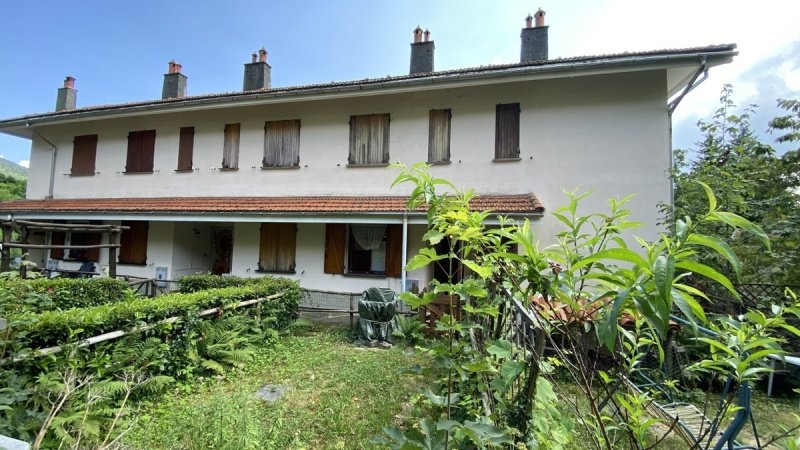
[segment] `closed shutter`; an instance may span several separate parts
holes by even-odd
[[[296,264],[295,260],[296,248],[296,234],[297,228],[295,223],[265,223],[261,225],[261,236],[259,258],[259,269],[264,271],[283,272],[294,272]]]
[[[496,129],[495,152],[495,159],[508,159],[519,158],[520,153],[519,146],[520,106],[518,102],[511,104],[498,104],[496,107]]]
[[[130,132],[128,138],[128,149],[126,163],[126,172],[152,172],[153,168],[155,137],[155,130],[146,130],[140,131]]]
[[[431,110],[429,121],[429,137],[428,162],[432,163],[439,162],[446,162],[450,160],[450,137],[451,109],[443,109],[441,110]]]
[[[75,136],[73,143],[72,167],[71,172],[72,175],[93,175],[95,172],[96,148],[98,139],[98,135]]]
[[[356,165],[385,164],[389,162],[389,134],[390,114],[371,114],[373,115],[351,116],[350,123],[350,143],[349,164]]]
[[[65,245],[66,232],[51,232],[51,244],[61,246]],[[58,259],[60,260],[64,258],[64,249],[60,248],[54,248],[50,250],[50,259]]]
[[[130,228],[127,230],[123,230],[120,237],[120,246],[118,259],[120,263],[135,264],[146,264],[147,260],[147,249],[149,222],[143,221],[123,221],[122,225]]]
[[[396,224],[387,225],[386,232],[386,251],[385,274],[390,277],[397,277],[401,276],[403,263],[402,246],[402,225]]]
[[[92,249],[87,249],[86,253],[88,261],[99,262],[100,252],[100,248],[90,248]],[[86,241],[88,245],[101,245],[101,234],[97,233],[88,233]]]
[[[344,252],[345,248],[346,224],[326,224],[325,254],[324,257],[324,273],[333,274],[340,274],[344,273]]]
[[[191,170],[193,163],[193,151],[194,131],[194,127],[182,127],[180,130],[177,170]]]
[[[234,169],[238,168],[239,148],[240,138],[240,123],[234,124],[226,124],[224,130],[224,139],[222,168]]]
[[[300,127],[300,120],[285,120],[283,121],[271,121],[265,123],[265,142],[263,164],[264,167],[290,167],[299,165],[299,149]]]

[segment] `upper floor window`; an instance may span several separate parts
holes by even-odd
[[[496,107],[496,124],[495,147],[495,160],[501,160],[518,159],[520,156],[519,139],[520,131],[520,107],[519,103],[513,103],[511,104],[498,104]]]
[[[450,139],[451,109],[441,109],[439,110],[431,110],[429,118],[429,130],[428,163],[450,162]]]
[[[178,154],[177,171],[187,171],[192,170],[193,162],[193,151],[194,131],[194,127],[182,127],[180,130]]]
[[[75,137],[73,143],[73,149],[71,175],[95,175],[96,151],[98,135],[84,135]]]
[[[295,167],[299,166],[299,150],[300,128],[300,120],[284,120],[280,121],[269,121],[265,123],[265,131],[264,154],[262,163],[263,167]]]
[[[222,163],[222,168],[225,169],[239,169],[238,168],[240,133],[240,126],[239,122],[234,124],[226,124],[224,130],[223,158]]]
[[[156,132],[155,130],[143,130],[139,131],[130,132],[128,136],[127,162],[125,171],[129,173],[153,172],[154,151]]]
[[[258,267],[260,271],[291,273],[295,271],[296,261],[295,263],[297,226],[293,223],[262,223],[261,230]]]
[[[389,163],[389,128],[390,116],[387,112],[386,114],[376,114],[355,116],[351,116],[350,121],[350,145],[348,165],[377,165]]]

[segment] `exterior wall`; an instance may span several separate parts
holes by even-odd
[[[410,164],[427,159],[429,109],[451,108],[451,164],[433,166],[432,173],[480,193],[535,193],[547,210],[552,211],[567,201],[561,190],[595,191],[583,204],[583,212],[606,211],[607,198],[637,194],[628,206],[634,213],[632,218],[648,225],[635,234],[651,239],[657,235],[658,203],[670,201],[668,171],[670,166],[669,129],[665,70],[544,80],[345,99],[232,108],[221,111],[199,111],[38,127],[37,131],[58,146],[54,192],[55,198],[211,196],[394,195],[407,194],[409,187],[388,190],[397,172],[380,167],[348,168],[350,115],[390,112],[390,159]],[[156,266],[169,266],[169,278],[209,270],[212,256],[204,238],[194,237],[196,228],[202,237],[210,233],[209,225],[151,222],[147,267],[120,265],[119,274],[153,277]],[[324,224],[299,224],[297,243],[297,273],[291,276],[309,288],[356,292],[371,286],[385,286],[399,290],[400,279],[329,275],[323,273]],[[293,170],[261,170],[265,120],[301,119],[300,168]],[[520,102],[520,161],[494,163],[495,104]],[[260,226],[256,223],[235,223],[232,274],[256,277]],[[153,174],[124,174],[128,131],[157,129]],[[28,198],[39,199],[48,195],[51,147],[36,137],[32,143]],[[99,134],[95,177],[69,177],[74,135]],[[239,171],[220,171],[224,124],[241,122]],[[176,174],[179,127],[195,126],[193,172]],[[532,225],[542,246],[550,244],[562,225],[546,214]],[[408,255],[413,256],[419,248],[422,226],[411,226]],[[425,270],[407,274],[424,286],[430,276]]]

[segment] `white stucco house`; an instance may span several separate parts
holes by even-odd
[[[475,207],[520,219],[529,218],[544,243],[558,231],[558,222],[546,212],[564,203],[563,189],[588,188],[595,192],[585,207],[603,211],[608,197],[637,194],[629,206],[648,228],[637,233],[655,236],[659,202],[670,202],[671,113],[681,98],[715,66],[730,62],[737,52],[734,45],[549,59],[543,12],[522,29],[521,62],[435,72],[433,65],[434,43],[419,29],[415,30],[409,75],[293,87],[270,87],[270,69],[263,50],[246,65],[242,92],[186,96],[186,79],[179,64],[170,63],[161,99],[122,104],[78,107],[72,77],[59,92],[56,111],[0,120],[0,132],[32,140],[27,199],[0,204],[3,218],[80,223],[122,224],[131,228],[122,235],[117,273],[152,278],[159,271],[169,279],[207,271],[245,276],[274,273],[300,280],[303,287],[350,293],[378,285],[401,291],[407,279],[423,285],[438,275],[433,270],[403,271],[404,260],[418,251],[425,228],[425,213],[405,210],[406,188],[389,190],[396,172],[386,168],[387,163],[428,161],[434,174],[476,191]],[[109,263],[104,252],[31,251],[31,259],[42,265],[57,258],[63,268],[93,258],[101,268]],[[44,232],[28,236],[33,243],[81,243],[93,238],[84,234]]]

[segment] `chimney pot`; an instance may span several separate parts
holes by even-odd
[[[76,108],[76,102],[77,92],[74,87],[75,78],[69,75],[64,78],[63,87],[59,88],[57,92],[57,97],[55,109],[55,112],[67,110],[72,110]]]
[[[417,43],[422,42],[422,37],[423,33],[421,28],[418,25],[413,32],[414,34],[414,41],[412,42]]]
[[[424,42],[429,42],[430,38],[430,31],[426,29],[424,33]]]
[[[266,62],[267,56],[267,52],[265,48],[263,46],[259,51],[259,62]]]
[[[545,21],[544,21],[546,13],[540,8],[539,7],[537,11],[535,14],[535,24],[536,28],[545,26]]]
[[[533,18],[530,14],[525,18],[526,28],[532,28],[533,22]]]
[[[250,62],[254,63],[257,62],[257,55],[256,53],[252,53],[251,58],[252,56],[252,61]]]

